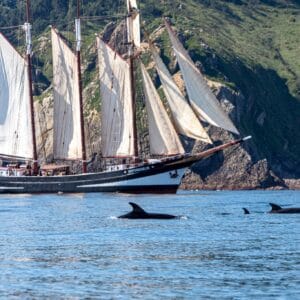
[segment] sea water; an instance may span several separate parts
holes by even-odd
[[[114,194],[22,195],[0,195],[0,298],[43,299],[192,299],[300,299],[300,214],[288,215],[268,214],[270,201],[286,207],[300,206],[300,191],[219,191],[213,192],[199,191],[197,192],[180,192],[176,195],[136,195]],[[118,219],[117,216],[131,211],[128,201],[139,203],[146,211],[179,215],[182,218],[171,220],[136,220]],[[245,216],[241,207],[249,208],[251,214]]]

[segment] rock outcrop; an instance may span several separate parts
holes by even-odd
[[[255,150],[255,146],[250,139],[245,143],[226,150],[212,157],[208,158],[193,165],[186,175],[182,183],[182,188],[187,189],[207,189],[211,190],[222,189],[259,189],[274,188],[278,189],[287,188],[286,184],[282,179],[278,178],[270,168],[266,159],[260,159],[256,157]],[[224,110],[228,113],[235,124],[239,124],[240,113],[242,104],[244,103],[244,99],[243,95],[222,84],[211,81],[207,82],[215,92]],[[235,138],[232,134],[221,129],[212,126],[208,126],[208,131],[215,145],[221,144],[229,141]],[[193,152],[199,152],[204,150],[206,146],[196,143],[193,148]]]

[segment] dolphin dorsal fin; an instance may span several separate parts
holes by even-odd
[[[131,202],[128,203],[132,206],[133,210],[133,212],[140,213],[146,213],[140,206],[135,203]]]
[[[243,208],[244,212],[244,214],[250,214],[249,210],[247,208]]]
[[[283,208],[278,205],[273,203],[269,203],[272,208],[271,211],[277,211],[282,209]]]

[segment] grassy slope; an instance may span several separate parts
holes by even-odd
[[[224,1],[209,1],[215,4],[207,5],[206,1],[191,1],[186,1],[178,15],[179,0],[172,5],[176,8],[176,15],[174,19],[176,26],[186,38],[186,45],[192,54],[193,58],[201,61],[203,68],[209,75],[219,77],[219,79],[231,82],[244,94],[245,100],[242,120],[240,127],[243,132],[253,134],[260,157],[267,156],[274,166],[283,165],[291,171],[299,171],[300,155],[300,62],[298,58],[300,51],[300,5],[271,6],[264,4],[246,4],[238,5]],[[263,126],[258,124],[257,120],[262,114],[266,114]],[[175,9],[166,8],[171,16],[175,16]],[[208,45],[208,49],[199,47],[200,43]]]
[[[300,61],[298,57],[300,52],[300,5],[298,1],[269,0],[261,1],[254,1],[238,0],[234,1],[208,0],[141,0],[140,5],[143,17],[150,31],[155,29],[161,22],[161,15],[171,16],[194,60],[200,61],[203,69],[207,75],[235,87],[243,93],[245,99],[241,106],[241,123],[239,127],[243,133],[253,135],[259,157],[267,157],[273,165],[283,165],[290,171],[300,170]],[[96,10],[109,12],[109,1],[89,1],[84,3],[83,9],[87,15],[93,14]],[[96,23],[84,24],[83,33],[86,45],[92,45],[96,28],[103,28],[104,22],[100,21]],[[51,63],[50,56],[51,52],[49,48],[36,61],[47,78],[51,77]],[[96,77],[95,58],[88,57],[83,53],[84,58],[89,66],[83,80],[87,84],[89,80]],[[57,19],[51,11],[51,19],[63,24],[71,24],[63,29],[72,30],[72,25],[70,13]],[[95,103],[99,100],[97,91],[92,98],[92,107],[98,107]],[[257,119],[265,115],[263,127],[257,123]],[[164,46],[168,45],[165,35],[161,40]],[[124,3],[113,1],[114,5]],[[43,18],[46,23],[48,15]],[[123,9],[117,9],[119,14]],[[50,29],[45,29],[48,35]]]

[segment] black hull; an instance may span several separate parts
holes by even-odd
[[[16,194],[25,193],[78,193],[101,192],[147,193],[176,193],[185,169],[191,163],[185,158],[174,160],[169,162],[150,164],[146,164],[132,168],[122,170],[93,173],[76,175],[54,176],[22,176],[18,177],[14,176],[0,177],[0,193],[12,193]]]
[[[125,169],[113,171],[75,175],[55,176],[16,176],[0,177],[0,193],[13,193],[15,194],[28,193],[32,194],[37,193],[78,193],[101,192],[147,193],[156,193],[160,194],[167,193],[176,193],[186,169],[194,163],[234,145],[241,143],[246,139],[234,141],[210,149],[195,155],[187,155],[168,159],[154,163],[148,163]]]

